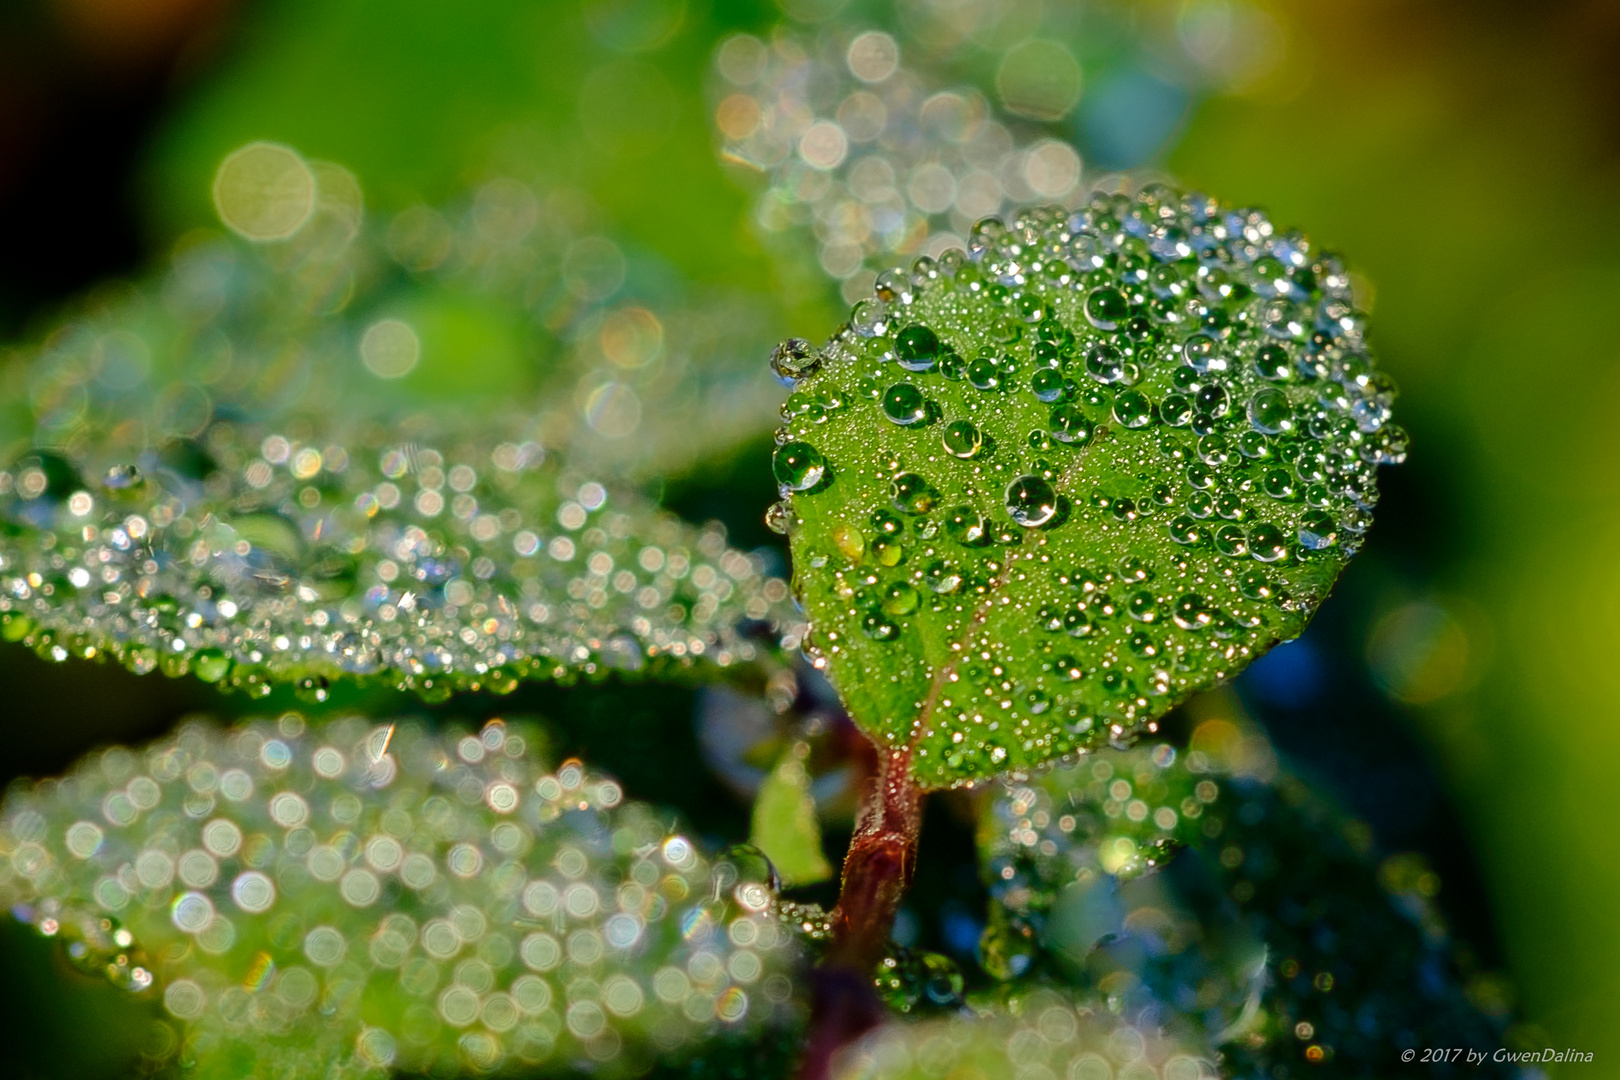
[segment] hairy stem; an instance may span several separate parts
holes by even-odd
[[[885,947],[902,897],[912,878],[921,819],[921,793],[910,775],[911,749],[878,751],[878,768],[863,796],[862,806],[845,864],[839,903],[833,914],[833,941],[824,961],[814,975],[808,1039],[799,1074],[800,1080],[826,1080],[837,1051],[881,1022],[884,1010],[873,988],[872,973]]]

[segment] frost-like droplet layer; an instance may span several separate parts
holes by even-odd
[[[819,369],[796,385],[779,442],[823,469],[814,484],[789,490],[796,586],[814,628],[808,642],[860,725],[889,746],[913,746],[913,772],[928,787],[959,783],[1135,738],[1186,694],[1229,677],[1269,646],[1297,634],[1369,527],[1378,465],[1402,460],[1407,437],[1388,420],[1394,385],[1371,364],[1343,262],[1254,212],[1153,184],[1131,195],[1096,192],[1081,210],[1037,209],[976,225],[969,249],[918,260],[910,274],[887,275],[822,351]],[[849,543],[880,512],[896,523],[880,543]],[[902,582],[922,598],[913,612],[892,611],[883,601]]]
[[[142,750],[115,748],[89,757],[63,779],[11,789],[0,813],[0,900],[46,935],[65,938],[80,964],[157,999],[184,1027],[196,1077],[362,1076],[397,1068],[441,1074],[550,1066],[624,1072],[719,1032],[748,1027],[780,1010],[790,991],[791,934],[774,916],[771,884],[743,863],[714,862],[652,809],[623,801],[618,785],[571,760],[551,769],[538,758],[539,731],[495,722],[478,731],[430,732],[411,723],[376,726],[354,720],[312,729],[292,716],[224,730],[197,722]]]

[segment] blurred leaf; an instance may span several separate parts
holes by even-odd
[[[607,303],[625,274],[624,255],[608,238],[543,212],[539,194],[515,181],[491,181],[450,217],[421,206],[367,230],[353,176],[279,148],[274,155],[318,177],[313,206],[269,215],[254,203],[264,185],[225,183],[237,158],[226,161],[216,193],[227,222],[301,220],[286,241],[255,246],[199,234],[180,244],[169,272],[139,288],[92,298],[8,367],[0,393],[0,618],[5,634],[54,659],[110,655],[138,672],[159,669],[260,692],[293,681],[318,699],[336,677],[378,678],[439,699],[458,687],[510,690],[521,680],[748,662],[793,636],[784,583],[766,577],[761,560],[728,548],[721,529],[687,527],[611,476],[670,467],[754,430],[744,401],[761,398],[762,377],[736,381],[723,358],[697,366],[647,306]],[[714,382],[731,384],[724,417],[694,433],[681,410]],[[675,306],[662,309],[677,330],[699,335],[710,318]]]
[[[810,885],[827,880],[834,873],[822,850],[821,832],[804,760],[809,748],[807,744],[793,743],[788,746],[761,784],[754,803],[750,842],[762,850],[775,866],[785,886]]]
[[[776,366],[795,383],[774,465],[786,501],[772,516],[791,536],[797,591],[813,624],[810,645],[859,724],[882,744],[913,749],[912,771],[925,786],[946,786],[1044,763],[1154,729],[1156,719],[1184,696],[1229,677],[1273,644],[1297,635],[1369,527],[1377,464],[1404,458],[1406,434],[1388,421],[1394,385],[1370,363],[1342,264],[1295,233],[1278,233],[1264,216],[1152,184],[1134,196],[1095,194],[1086,211],[1027,210],[1007,226],[992,218],[977,227],[970,258],[959,251],[885,275],[822,354],[795,340],[779,348]]]
[[[956,1018],[891,1023],[878,1029],[847,1050],[834,1071],[838,1080],[930,1080],[941,1077],[982,1080],[1005,1076],[1100,1078],[1117,1076],[1143,1080],[1214,1080],[1218,1075],[1213,1053],[1193,1040],[1161,1032],[1152,1020],[1137,1022],[1115,1015],[1103,1001],[1073,996],[1046,987],[1031,986],[1012,989],[999,999],[979,1003],[977,1011]]]
[[[93,755],[63,779],[12,789],[0,813],[1,895],[20,917],[62,942],[70,959],[139,995],[157,995],[181,1027],[196,1076],[369,1075],[393,1067],[439,1072],[564,1063],[621,1072],[772,1015],[788,994],[789,933],[770,912],[774,899],[760,862],[711,862],[658,811],[622,800],[620,787],[570,759],[552,769],[539,758],[540,731],[495,721],[476,732],[431,733],[411,723],[376,725],[352,719],[312,730],[292,715],[226,730],[195,722],[142,751],[116,748]]]
[[[1099,753],[1093,761],[1010,786],[987,805],[980,822],[981,874],[992,895],[991,929],[984,943],[986,969],[1000,978],[1051,978],[1112,997],[1129,1016],[1169,1007],[1197,1024],[1223,1055],[1223,1076],[1305,1076],[1330,1064],[1345,1075],[1431,1076],[1429,1063],[1399,1063],[1402,1049],[1435,1046],[1501,1047],[1506,1013],[1482,1014],[1476,1003],[1501,1005],[1492,978],[1467,966],[1468,954],[1450,938],[1432,901],[1440,882],[1419,858],[1404,855],[1378,862],[1367,826],[1351,819],[1298,776],[1280,771],[1275,753],[1261,734],[1219,717],[1205,720],[1193,732],[1190,752],[1179,754],[1169,745]],[[1468,1065],[1502,1077],[1518,1074],[1500,1061]]]

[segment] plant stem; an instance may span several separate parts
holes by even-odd
[[[899,903],[912,878],[921,819],[921,794],[910,775],[911,750],[878,751],[878,767],[863,798],[860,814],[845,863],[839,902],[833,914],[833,940],[825,959],[813,976],[809,1033],[798,1080],[826,1080],[836,1052],[881,1022],[884,1010],[873,987],[872,973],[888,941]]]

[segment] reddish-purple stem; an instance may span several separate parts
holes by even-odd
[[[826,1080],[837,1052],[882,1021],[884,1009],[874,990],[872,973],[886,946],[900,901],[912,878],[921,819],[921,794],[910,775],[911,750],[879,751],[878,768],[866,792],[844,867],[840,899],[833,915],[833,941],[825,958],[813,976],[808,1038],[798,1080]]]

